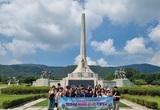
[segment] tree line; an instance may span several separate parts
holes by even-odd
[[[125,68],[126,76],[131,82],[134,82],[134,84],[139,85],[151,84],[154,85],[160,85],[160,80],[159,82],[160,76],[160,72],[149,73],[141,72],[132,68]],[[5,83],[6,85],[11,78],[11,84],[16,84],[16,81],[19,80],[19,83],[26,83],[31,85],[33,81],[36,81],[39,77],[40,79],[40,75],[35,75],[31,74],[33,75],[28,74],[27,76],[23,75],[19,75],[14,77],[15,78],[11,77],[8,77],[10,76],[0,74],[0,83]],[[101,73],[98,75],[102,77],[103,75],[101,76],[102,73],[106,73],[104,78],[104,80],[113,80],[114,78],[114,71],[109,70],[101,68],[100,69]],[[52,72],[50,80],[51,79],[56,80],[61,78],[55,76],[57,75],[53,73]],[[93,67],[92,66],[92,70],[96,70],[98,74],[99,69],[97,69]],[[71,70],[73,69],[75,69],[71,66],[72,67]],[[63,75],[64,78],[64,74],[60,74]],[[67,73],[66,70],[65,73]]]
[[[19,75],[16,77],[12,77],[4,76],[0,75],[0,83],[4,84],[8,84],[9,80],[10,82],[10,84],[17,84],[17,80],[19,84],[25,83],[29,85],[32,85],[33,81],[35,81],[39,78],[41,77],[35,76],[31,75],[33,76],[23,76]],[[52,76],[51,77],[50,79],[54,80],[58,80],[58,79]]]

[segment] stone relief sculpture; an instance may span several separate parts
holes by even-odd
[[[118,70],[116,69],[114,73],[115,79],[119,79]]]
[[[126,73],[123,68],[122,74],[123,78],[126,78]]]
[[[42,70],[41,74],[41,78],[50,78],[51,74],[51,71],[43,70]]]
[[[114,73],[115,79],[125,79],[126,77],[125,73],[126,74],[127,73],[123,70],[125,69],[120,68],[119,70],[116,69]]]

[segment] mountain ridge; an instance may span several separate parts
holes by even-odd
[[[21,76],[32,75],[40,76],[42,70],[44,69],[51,70],[52,72],[52,76],[59,78],[62,78],[67,76],[67,74],[73,72],[77,65],[69,65],[64,67],[62,66],[49,66],[41,64],[16,64],[14,65],[0,65],[0,75],[12,76],[16,76],[21,75]],[[111,67],[102,67],[97,65],[95,66],[91,65],[90,67],[92,71],[96,73],[100,76],[103,77],[107,74],[111,72],[113,72],[117,69],[122,68],[132,68],[141,72],[148,73],[160,72],[160,67],[158,66],[145,63],[143,64],[134,64],[121,66]]]

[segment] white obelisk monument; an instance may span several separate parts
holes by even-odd
[[[61,85],[64,87],[70,85],[68,86],[77,85],[82,85],[82,84],[86,86],[89,85],[96,86],[94,85],[101,84],[103,87],[103,82],[98,75],[91,70],[87,63],[86,54],[86,40],[85,25],[85,15],[84,12],[81,16],[81,34],[80,49],[80,57],[79,62],[76,69],[71,73],[68,74],[68,77],[64,78],[60,81]]]
[[[49,86],[56,85],[59,83],[61,83],[62,87],[70,86],[77,85],[84,85],[86,88],[88,85],[92,85],[93,87],[98,84],[101,84],[102,87],[107,88],[112,88],[116,85],[120,87],[123,86],[127,86],[132,85],[130,84],[128,79],[117,79],[112,81],[102,80],[97,74],[92,71],[87,63],[86,54],[86,41],[85,24],[85,15],[84,12],[81,16],[81,32],[80,49],[80,57],[79,62],[76,68],[73,72],[68,74],[68,76],[59,81],[60,80],[50,80],[48,81],[39,79],[34,82],[33,81],[33,85],[38,86],[44,86],[51,85]]]
[[[89,67],[87,63],[86,54],[86,40],[85,25],[85,14],[83,13],[81,17],[81,34],[80,49],[80,56],[79,63],[77,67],[72,73],[83,72],[88,72],[93,73],[91,69]]]

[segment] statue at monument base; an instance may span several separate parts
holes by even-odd
[[[49,71],[45,69],[43,70],[42,70],[41,74],[41,78],[40,78],[35,81],[34,81],[32,85],[35,86],[50,86],[49,79],[51,75],[51,71]]]
[[[115,78],[114,79],[113,81],[115,81],[117,86],[120,87],[127,86],[131,86],[134,84],[132,83],[127,79],[125,74],[126,74],[125,70],[121,68],[118,70],[116,69],[114,73]]]

